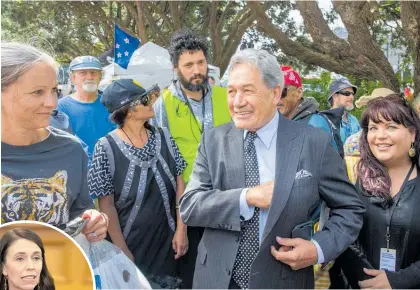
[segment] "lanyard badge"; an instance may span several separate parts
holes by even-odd
[[[386,240],[386,248],[380,248],[380,270],[386,270],[394,272],[396,269],[396,261],[397,253],[396,249],[390,249],[390,243],[391,237],[390,230],[392,219],[393,214],[398,203],[399,199],[387,209],[387,213],[386,217],[387,221],[387,227],[385,236]],[[402,185],[401,190],[403,190],[414,168],[415,164],[413,164],[406,177]]]

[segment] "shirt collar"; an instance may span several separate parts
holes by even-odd
[[[269,148],[274,136],[277,132],[278,126],[279,114],[277,111],[276,113],[272,120],[267,124],[263,127],[256,131],[258,137],[262,142],[265,146],[267,148]],[[244,140],[248,132],[248,130],[244,130]]]

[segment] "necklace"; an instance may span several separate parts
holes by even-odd
[[[121,128],[121,129],[125,135],[129,140],[131,144],[131,145],[135,146],[133,142],[126,132],[125,132],[123,128]]]
[[[133,146],[136,147],[132,140],[131,139],[128,135],[124,130],[122,127],[120,128],[125,135]],[[147,129],[146,130],[147,137],[149,137],[149,133]]]

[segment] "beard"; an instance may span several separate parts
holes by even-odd
[[[98,90],[98,84],[96,82],[92,81],[84,81],[82,85],[82,89],[83,91],[88,93],[95,92]]]
[[[185,78],[183,74],[179,71],[178,71],[177,75],[182,86],[186,89],[190,91],[201,91],[206,89],[208,85],[208,72],[207,70],[206,75],[197,74],[192,77],[188,80]],[[193,84],[192,81],[197,78],[201,78],[202,82],[201,83]]]
[[[352,111],[354,109],[354,105],[352,104],[353,105],[346,106],[344,107],[345,111]]]

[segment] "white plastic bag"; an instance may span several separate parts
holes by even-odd
[[[117,247],[113,244],[105,240],[89,243],[85,236],[80,233],[80,228],[76,231],[73,231],[78,234],[73,237],[80,245],[87,255],[92,266],[95,278],[96,289],[152,289],[149,283],[145,277],[131,260]],[[80,223],[80,226],[84,226],[84,224]]]

